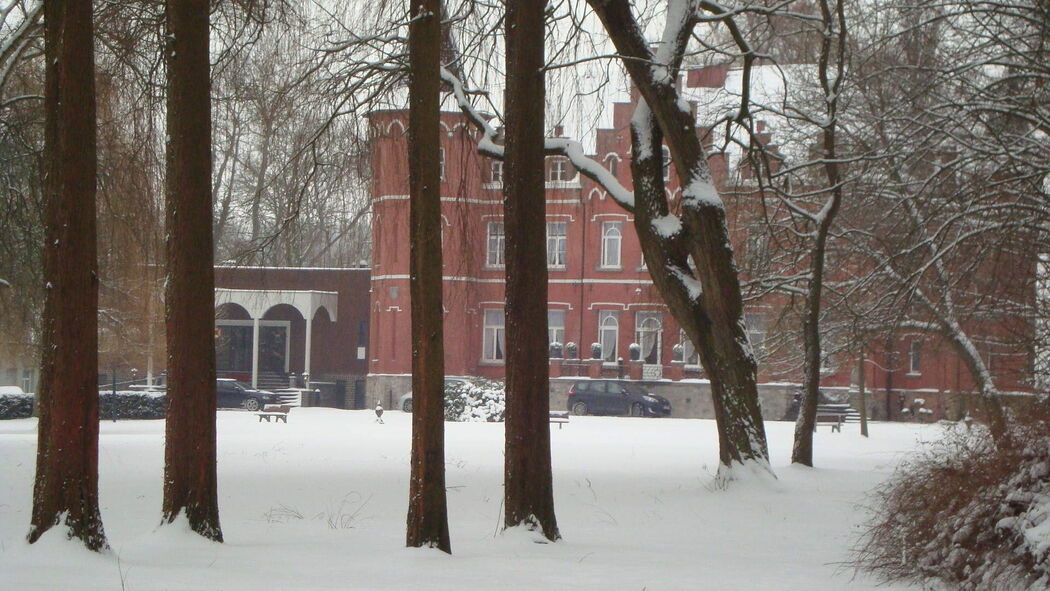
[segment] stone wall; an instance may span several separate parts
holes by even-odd
[[[710,383],[705,380],[663,381],[635,381],[651,393],[665,397],[669,400],[672,408],[672,417],[714,419],[714,412],[710,391]],[[759,384],[759,393],[761,401],[763,418],[767,420],[780,420],[784,417],[793,396],[800,386],[796,384],[775,383],[773,384]],[[550,409],[555,410],[567,410],[567,393],[572,384],[578,382],[581,378],[552,378],[550,388]]]

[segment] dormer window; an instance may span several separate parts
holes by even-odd
[[[564,182],[568,180],[567,162],[563,158],[558,158],[551,161],[549,182]]]

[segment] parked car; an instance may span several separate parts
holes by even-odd
[[[406,413],[411,413],[413,409],[412,396],[412,392],[410,391],[399,398],[399,408]],[[462,385],[469,384],[469,380],[465,378],[446,378],[444,384],[445,392],[448,392],[450,388],[456,385]]]
[[[617,380],[581,380],[571,386],[568,393],[567,409],[575,415],[597,414],[664,417],[671,415],[671,405],[666,398],[652,394],[636,383]]]
[[[250,411],[260,410],[266,404],[275,404],[280,402],[280,396],[272,392],[253,389],[248,385],[233,379],[219,378],[217,382],[217,408],[243,408]]]

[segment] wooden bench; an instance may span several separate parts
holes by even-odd
[[[558,424],[559,429],[561,429],[562,425],[569,422],[569,411],[549,411],[549,420],[551,424]]]
[[[273,418],[275,422],[282,421],[287,424],[288,415],[292,407],[289,405],[275,405],[269,404],[264,406],[261,412],[256,413],[260,422],[265,419],[267,423]]]
[[[827,405],[818,405],[814,427],[815,432],[818,426],[822,424],[830,425],[832,432],[841,432],[841,428],[850,409],[847,405]]]

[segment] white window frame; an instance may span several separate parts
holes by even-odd
[[[490,177],[491,183],[495,185],[502,185],[503,183],[504,162],[500,160],[493,159],[491,162]]]
[[[564,269],[566,266],[567,254],[567,236],[568,222],[551,221],[547,221],[546,226],[547,262],[548,268],[559,269]],[[560,233],[551,232],[553,230],[560,230]]]
[[[489,363],[503,363],[506,355],[505,330],[505,314],[502,308],[488,308],[483,310],[483,336],[482,361]]]
[[[766,318],[766,314],[759,312],[746,312],[744,320],[747,333],[755,354],[757,356],[765,353],[765,341],[767,337]]]
[[[604,221],[602,225],[601,267],[608,269],[622,269],[622,261],[623,221]]]
[[[909,375],[921,375],[922,357],[922,341],[918,339],[910,341],[908,354],[909,360]]]
[[[548,309],[548,344],[555,343],[565,344],[565,332],[566,310],[562,309]]]
[[[567,161],[561,157],[556,157],[551,159],[550,173],[549,182],[559,183],[563,183],[569,180],[567,177],[568,173]]]
[[[598,341],[602,348],[602,358],[605,363],[616,363],[618,359],[619,329],[619,312],[615,310],[600,310],[598,314]],[[607,344],[612,344],[612,351],[608,350]]]
[[[489,221],[486,227],[486,267],[491,268],[503,268],[505,265],[505,229],[503,221]]]
[[[682,361],[685,366],[692,367],[699,367],[699,355],[694,345],[683,330],[680,329],[679,344],[682,348]]]
[[[445,166],[445,150],[442,146],[439,149],[439,161],[440,181],[446,181]]]
[[[671,157],[669,148],[666,146],[662,146],[661,152],[663,161],[662,159],[663,180],[666,182],[670,182],[670,173]]]
[[[662,336],[663,326],[662,315],[658,312],[640,311],[635,313],[635,342],[641,347],[641,360],[648,364],[660,364],[662,360]],[[650,339],[656,340],[651,344],[655,349],[655,359],[650,359],[645,355]]]

